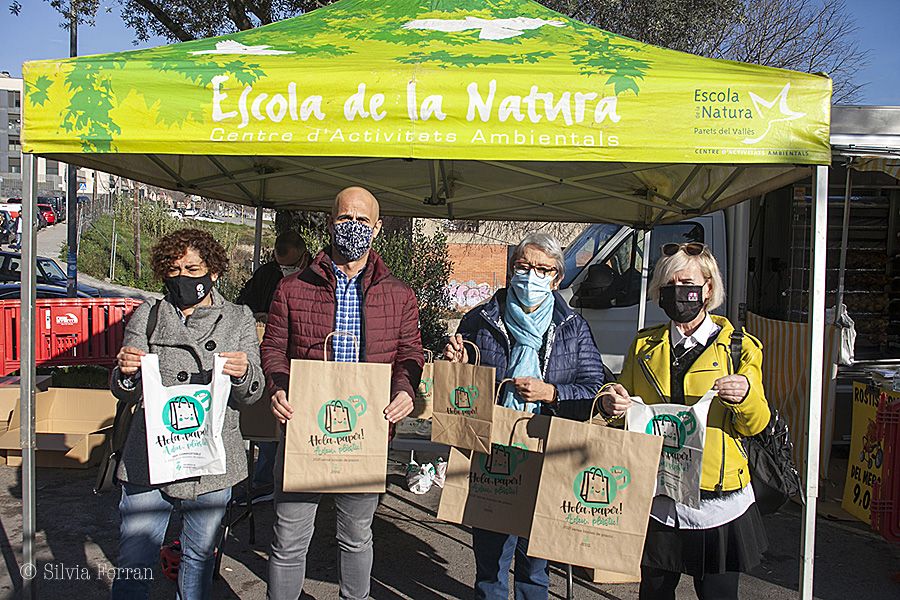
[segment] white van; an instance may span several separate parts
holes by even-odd
[[[605,364],[615,373],[621,372],[624,356],[637,330],[644,247],[644,232],[630,227],[610,224],[595,224],[589,226],[565,251],[565,278],[560,286],[560,292],[572,308],[588,321]],[[688,219],[679,223],[656,226],[651,230],[649,272],[647,277],[652,277],[653,269],[660,256],[662,245],[673,242],[702,242],[708,246],[719,263],[724,278],[728,282],[728,269],[725,219],[723,212],[719,212]],[[646,304],[645,327],[664,322],[668,319],[655,301],[648,299]]]

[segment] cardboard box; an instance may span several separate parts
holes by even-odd
[[[0,386],[0,434],[5,433],[8,428],[10,419],[19,401],[20,390],[18,387],[6,386]]]
[[[15,408],[18,403],[20,391],[20,377],[16,376],[5,376],[0,378],[0,434],[4,433],[8,428],[10,419]],[[52,380],[52,376],[38,376],[35,381],[36,387],[39,392],[47,390]]]
[[[43,467],[86,468],[99,463],[102,446],[111,427],[115,416],[116,400],[108,390],[93,390],[53,388],[36,395],[36,466]],[[0,450],[6,450],[6,466],[17,466],[21,464],[20,427],[21,404],[17,402],[10,419],[8,430],[0,436]]]

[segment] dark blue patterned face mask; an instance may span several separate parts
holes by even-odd
[[[370,248],[373,236],[373,228],[363,223],[356,221],[345,221],[334,225],[334,230],[333,241],[335,249],[345,258],[349,261],[355,261],[361,258]]]

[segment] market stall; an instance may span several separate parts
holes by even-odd
[[[179,191],[253,206],[315,210],[328,209],[336,192],[347,185],[363,185],[377,194],[385,214],[435,218],[615,222],[642,228],[720,209],[810,176],[815,165],[816,194],[811,227],[808,423],[818,424],[821,405],[824,309],[823,280],[831,83],[827,77],[702,58],[646,45],[590,27],[527,0],[427,2],[344,0],[297,18],[227,36],[123,53],[26,63],[23,135],[26,223],[32,216],[35,192],[33,155],[37,154]],[[818,427],[812,427],[807,448],[807,504],[804,517],[802,597],[811,598],[819,442]],[[23,427],[24,561],[32,559],[34,527],[33,434]],[[22,399],[32,398],[34,346],[29,302],[23,303],[23,366]],[[23,270],[23,300],[34,297],[34,269]],[[34,254],[33,231],[23,235],[24,266]]]

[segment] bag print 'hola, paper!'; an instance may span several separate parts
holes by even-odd
[[[493,416],[491,453],[485,454],[451,447],[444,488],[440,500],[438,518],[445,521],[526,538],[530,531],[538,485],[541,477],[543,458],[543,448],[551,417],[518,411],[495,405]]]
[[[167,387],[162,384],[158,354],[148,354],[141,357],[141,372],[144,414],[149,467],[150,483],[155,485],[205,475],[220,475],[226,473],[226,457],[222,435],[226,408],[231,389],[231,379],[223,371],[227,359],[215,355],[212,382],[207,385],[190,384]]]
[[[707,417],[712,400],[716,395],[715,390],[710,390],[696,403],[690,406],[666,403],[647,405],[638,397],[632,397],[633,402],[626,415],[627,430],[663,437],[663,444],[658,466],[656,495],[664,495],[693,508],[699,507],[703,454],[706,432]]]
[[[544,451],[542,468],[529,539],[528,555],[569,564],[596,568],[627,575],[639,574],[642,554],[655,484],[656,469],[661,445],[660,437],[558,418],[551,418]]]
[[[433,397],[432,438],[434,442],[487,454],[491,452],[491,432],[493,413],[495,405],[495,378],[496,372],[494,368],[480,366],[480,358],[476,347],[470,342],[465,342],[475,348],[476,356],[476,364],[437,361],[433,365],[434,392]]]
[[[328,362],[321,360],[292,360],[288,398],[294,413],[287,423],[284,443],[283,488],[285,492],[346,493],[385,492],[389,425],[383,413],[390,400],[391,365],[378,363]]]

